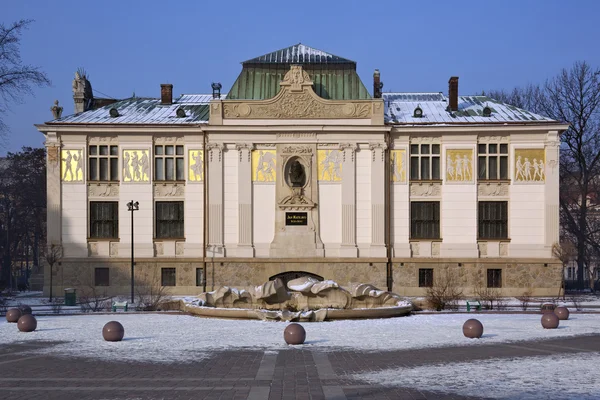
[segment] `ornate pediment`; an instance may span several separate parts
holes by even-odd
[[[313,83],[308,74],[300,65],[292,65],[280,84],[281,89],[275,97],[265,100],[219,100],[223,107],[211,107],[210,124],[221,124],[223,119],[372,119],[372,124],[383,124],[383,108],[381,99],[359,100],[327,100],[320,97],[315,93],[312,87]],[[213,115],[214,112],[222,111],[221,115]]]

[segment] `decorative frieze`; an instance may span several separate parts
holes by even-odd
[[[103,183],[93,183],[88,185],[88,197],[93,198],[91,197],[114,198],[119,196],[119,184]]]
[[[410,193],[411,197],[441,197],[441,184],[436,182],[420,182],[418,183],[411,183],[410,189]]]
[[[154,197],[183,197],[185,194],[185,189],[184,185],[175,183],[159,183],[155,184],[154,191]]]
[[[488,246],[487,242],[480,242],[476,245],[478,245],[479,256],[482,257],[487,256],[488,254]]]
[[[312,154],[314,149],[310,146],[305,146],[291,145],[289,146],[283,146],[281,150],[283,154]]]
[[[114,144],[118,143],[118,137],[116,136],[111,135],[108,135],[104,136],[93,136],[89,137],[88,142],[91,144]]]
[[[431,247],[431,252],[432,256],[438,256],[440,255],[440,251],[441,243],[439,242],[432,242]]]
[[[149,150],[145,149],[135,150],[129,149],[127,150],[123,150],[123,172],[122,181],[126,183],[133,182],[150,182],[150,167]]]
[[[154,143],[158,145],[168,145],[183,144],[184,142],[184,138],[180,136],[162,136],[158,137],[154,137]]]
[[[473,149],[446,149],[446,182],[457,182],[464,183],[473,181]]]
[[[276,150],[252,150],[252,182],[276,182]]]
[[[175,247],[175,252],[176,256],[182,256],[184,255],[184,251],[185,243],[183,242],[176,242]]]
[[[509,141],[509,137],[507,136],[486,135],[485,135],[482,135],[478,137],[478,142],[485,143],[508,143]]]
[[[200,149],[188,149],[188,182],[204,182],[204,151]]]
[[[328,182],[338,182],[342,180],[342,172],[343,156],[342,151],[335,149],[337,150],[317,150],[317,166],[318,180]]]
[[[509,194],[509,184],[502,182],[497,182],[493,183],[478,183],[478,197],[507,197]]]
[[[420,255],[420,243],[418,242],[411,242],[410,245],[412,256],[416,256]]]
[[[509,255],[508,254],[509,243],[505,242],[501,242],[499,245],[499,254],[501,257],[505,257]]]
[[[297,132],[291,133],[287,132],[289,133],[277,133],[276,136],[277,139],[316,139],[317,135],[317,134],[313,132],[314,133]]]

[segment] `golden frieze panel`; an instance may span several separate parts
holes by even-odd
[[[451,182],[473,182],[473,149],[448,149],[446,152],[446,181]]]
[[[64,182],[84,182],[84,169],[83,149],[68,149],[61,151],[61,180]]]
[[[193,182],[204,182],[204,164],[203,162],[204,158],[204,154],[203,150],[188,150],[188,161],[189,165],[188,172],[188,181]]]
[[[145,149],[143,150],[123,150],[123,159],[122,163],[123,169],[123,182],[150,182],[150,169],[149,150]]]
[[[406,183],[407,164],[406,155],[406,149],[401,149],[399,150],[391,150],[390,155],[391,178],[392,182]]]
[[[318,181],[339,182],[342,180],[342,168],[343,156],[342,151],[338,149],[332,150],[317,150],[318,174]]]
[[[257,182],[276,182],[276,150],[252,150],[252,181]]]
[[[545,159],[545,149],[515,149],[515,163],[514,170],[516,182],[545,182],[545,177],[546,164]]]

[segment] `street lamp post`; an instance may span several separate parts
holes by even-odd
[[[127,203],[128,211],[131,211],[131,303],[134,304],[134,211],[139,210],[139,202],[134,202],[133,200]]]

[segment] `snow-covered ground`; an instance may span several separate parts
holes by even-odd
[[[208,357],[213,351],[243,349],[274,351],[285,349],[311,349],[323,351],[350,349],[369,351],[381,351],[456,346],[473,346],[591,334],[600,334],[600,315],[572,313],[569,320],[561,322],[559,329],[546,330],[541,327],[539,314],[429,314],[390,319],[337,321],[303,324],[307,332],[306,343],[300,346],[287,346],[283,339],[283,332],[288,323],[250,320],[233,320],[200,318],[185,315],[116,313],[54,316],[38,316],[38,329],[31,333],[19,332],[16,325],[7,323],[4,319],[0,322],[0,345],[22,342],[61,341],[65,343],[45,348],[43,352],[63,357],[80,357],[111,360],[159,362],[163,363],[196,361]],[[476,362],[444,364],[411,368],[396,368],[365,374],[353,375],[355,379],[379,384],[494,398],[527,399],[549,398],[592,399],[600,398],[600,380],[594,378],[600,358],[600,348],[598,353],[582,353],[508,359],[490,359]],[[104,342],[101,333],[104,324],[112,320],[119,320],[125,327],[125,339],[121,342]],[[480,339],[468,339],[463,336],[462,325],[470,316],[478,319],[484,324],[484,336]]]
[[[494,359],[463,363],[442,364],[434,366],[426,366],[414,368],[398,368],[380,371],[374,373],[354,375],[354,378],[382,385],[405,387],[449,393],[468,396],[504,399],[561,399],[596,400],[600,398],[600,381],[597,377],[597,367],[600,360],[600,353],[579,353],[560,356],[521,357],[510,359]]]
[[[65,341],[66,343],[48,348],[48,352],[58,355],[105,359],[136,360],[159,362],[183,362],[201,359],[214,350],[238,349],[242,348],[275,350],[287,348],[282,336],[287,323],[249,320],[231,320],[200,318],[183,315],[137,314],[116,313],[116,314],[67,316],[38,316],[38,330],[31,333],[20,333],[15,324],[0,321],[0,344],[24,341]],[[462,327],[465,321],[474,315],[458,314],[418,315],[399,318],[371,320],[350,320],[303,324],[307,333],[306,344],[293,348],[305,348],[322,350],[341,349],[352,349],[369,351],[424,348],[465,345],[473,346],[514,341],[552,338],[588,334],[600,334],[600,316],[596,314],[574,314],[556,330],[546,330],[541,327],[539,314],[519,314],[509,315],[479,314],[475,316],[484,324],[484,338],[477,340],[468,339],[463,336]],[[104,342],[101,333],[104,324],[112,320],[118,320],[125,327],[125,340],[117,343]]]

